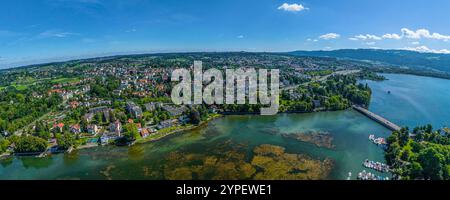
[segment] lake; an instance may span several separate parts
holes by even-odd
[[[404,126],[413,127],[431,124],[436,128],[440,128],[450,125],[450,80],[410,75],[392,74],[382,74],[390,80],[380,82],[370,81],[361,81],[367,83],[373,91],[370,110],[382,116],[399,125]]]
[[[369,141],[367,137],[371,134],[381,137],[388,137],[390,131],[355,111],[347,110],[343,111],[302,114],[281,114],[274,116],[226,116],[211,122],[203,127],[167,138],[159,142],[136,145],[132,147],[102,147],[80,150],[67,155],[60,154],[45,158],[17,157],[0,161],[0,179],[204,179],[243,179],[256,178],[267,179],[271,177],[275,179],[346,179],[350,171],[354,180],[357,173],[363,170],[362,163],[365,159],[384,162],[383,150]],[[373,98],[370,110],[402,126],[412,126],[429,123],[437,127],[448,124],[450,103],[450,81],[440,79],[407,75],[397,75],[385,74],[389,80],[381,82],[365,81],[373,90]],[[298,139],[297,134],[310,134],[312,133],[323,133],[332,139],[333,148],[323,147]]]

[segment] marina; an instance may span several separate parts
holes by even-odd
[[[357,179],[360,180],[391,180],[387,177],[379,176],[375,174],[370,172],[366,172],[364,169],[363,171],[359,173]]]
[[[369,138],[369,140],[373,143],[377,145],[385,145],[387,144],[386,139],[381,137],[377,138],[376,139],[375,135],[370,135]]]
[[[379,162],[371,161],[367,159],[366,159],[363,164],[364,167],[375,170],[379,172],[386,173],[390,172],[390,167],[386,164]]]

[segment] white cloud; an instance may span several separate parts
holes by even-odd
[[[450,35],[445,35],[438,33],[431,33],[429,30],[425,29],[411,30],[407,28],[402,28],[401,30],[401,34],[393,33],[387,33],[380,37],[375,35],[370,34],[362,35],[357,35],[349,39],[354,41],[363,40],[374,40],[391,39],[400,40],[405,38],[409,39],[413,39],[417,40],[422,39],[430,39],[446,41],[450,41]]]
[[[363,35],[359,34],[361,35],[357,35],[351,38],[348,39],[355,41],[362,40],[382,40],[382,38],[378,36],[369,34]]]
[[[417,41],[415,41],[410,43],[413,45],[419,45],[421,43]]]
[[[329,33],[327,34],[326,34],[319,36],[319,38],[325,40],[336,39],[340,38],[340,35],[336,33]]]
[[[450,41],[450,35],[445,35],[437,33],[431,33],[429,30],[425,29],[411,30],[407,28],[402,28],[401,31],[401,35],[393,33],[391,34],[387,34],[383,35],[384,40],[385,39],[394,39],[399,40],[404,38],[420,40],[418,39],[432,39],[437,40]]]
[[[377,43],[375,42],[367,42],[364,44],[371,46],[375,45]]]
[[[236,37],[239,39],[242,39],[246,37],[244,35],[240,35]]]
[[[404,50],[415,51],[425,53],[437,53],[446,54],[450,54],[450,50],[446,49],[437,50],[428,48],[427,46],[420,46],[416,47],[406,47],[402,49]]]
[[[283,3],[282,5],[278,7],[278,10],[282,10],[292,12],[297,12],[305,10],[309,9],[305,7],[301,4],[297,4],[295,3],[293,4]]]
[[[74,35],[78,35],[75,33],[67,32],[63,32],[55,30],[47,30],[47,31],[40,33],[39,36],[41,38],[52,38],[50,37],[59,38],[64,38]]]
[[[399,35],[394,33],[395,34],[386,34],[382,36],[382,38],[387,39],[394,39],[398,40],[402,39],[402,36]]]
[[[430,33],[430,31],[426,29],[419,29],[415,31],[406,28],[402,28],[401,31],[403,35],[407,38],[414,39],[419,39],[423,38],[440,40],[449,41],[450,39],[450,35],[444,35],[437,33]]]

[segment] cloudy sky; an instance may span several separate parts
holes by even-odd
[[[0,8],[0,68],[56,60],[127,53],[198,51],[278,51],[305,50],[326,50],[350,48],[406,49],[427,52],[450,53],[450,1],[446,0],[318,0],[185,0],[15,0],[2,0]]]

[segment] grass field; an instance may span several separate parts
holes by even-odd
[[[57,78],[59,79],[54,79],[50,81],[55,84],[60,84],[71,83],[76,82],[80,80],[79,78]]]
[[[11,85],[14,87],[19,91],[22,91],[27,89],[29,87],[26,85],[18,84],[20,85]]]
[[[23,91],[27,89],[29,87],[26,85],[21,85],[23,84],[15,85],[17,84],[12,84],[11,86],[16,88],[16,90],[21,91]],[[1,91],[7,88],[8,87],[10,86],[4,87],[6,86],[2,86],[1,88],[0,86],[0,91]]]

